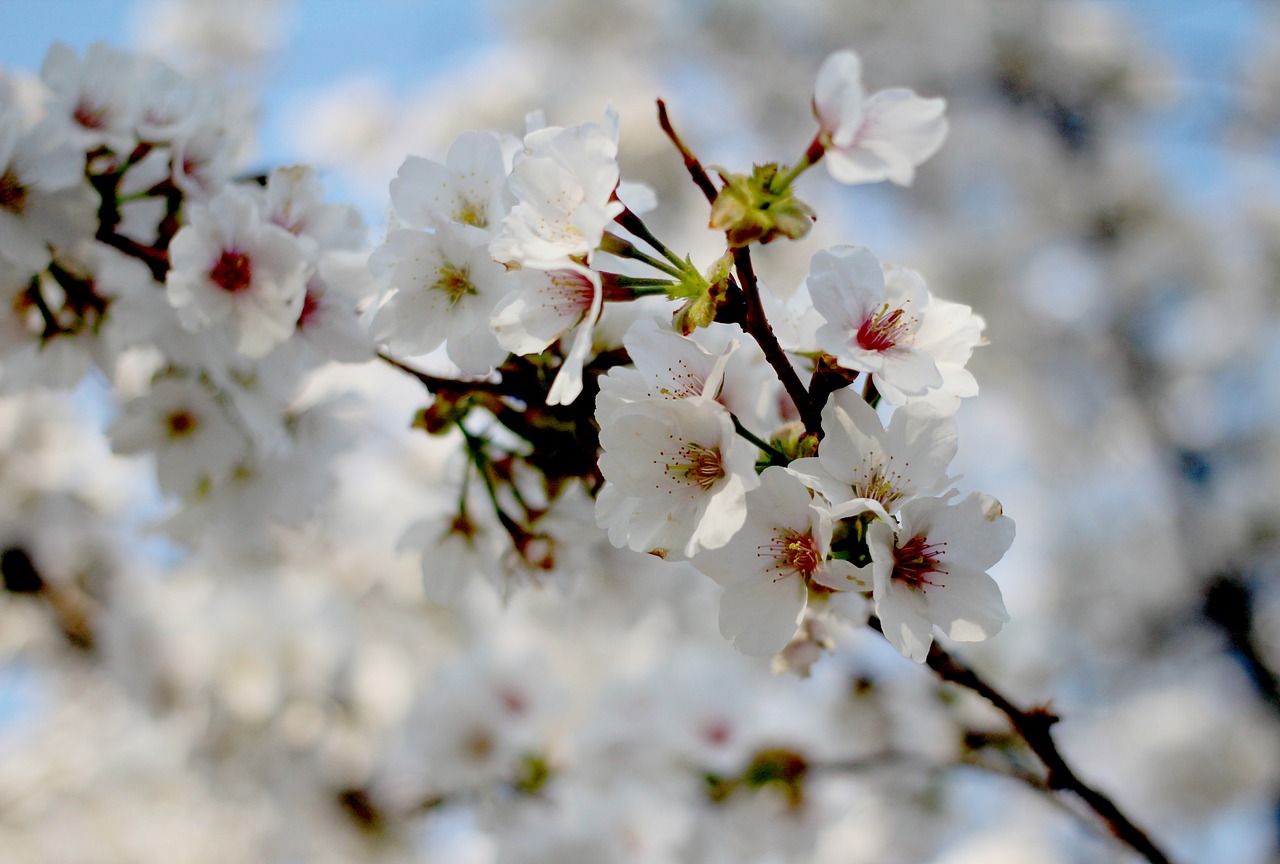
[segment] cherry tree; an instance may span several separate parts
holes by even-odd
[[[1274,401],[1260,394],[1277,336],[1264,290],[1274,270],[1274,207],[1231,214],[1233,237],[1181,204],[1135,149],[1136,118],[1160,98],[1160,63],[1114,13],[1093,4],[904,4],[889,14],[813,1],[785,29],[769,4],[707,5],[700,28],[675,4],[511,4],[509,45],[546,94],[479,77],[450,97],[435,90],[356,149],[306,127],[306,157],[353,171],[383,159],[382,226],[331,193],[314,165],[254,166],[252,123],[236,81],[102,43],[82,52],[54,44],[37,74],[7,69],[0,86],[0,233],[3,541],[0,652],[15,719],[0,734],[0,826],[14,860],[912,861],[1027,860],[1266,860],[1278,775],[1271,541]],[[161,44],[222,50],[222,64],[260,56],[262,34],[153,13]],[[602,58],[633,83],[613,94],[556,89],[557,76]],[[642,72],[695,54],[715,83],[687,93]],[[772,76],[740,50],[744,33],[770,33],[796,60]],[[558,39],[596,14],[611,19],[570,58]],[[1275,135],[1263,106],[1250,106],[1254,135]],[[703,100],[742,105],[706,120]],[[356,123],[372,106],[337,103]]]

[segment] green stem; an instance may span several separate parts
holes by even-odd
[[[654,249],[660,252],[677,270],[671,275],[679,276],[688,270],[690,266],[687,262],[680,258],[660,241],[649,229],[640,217],[624,205],[624,210],[614,219],[617,223],[647,243]]]
[[[789,169],[783,174],[774,177],[773,181],[769,185],[770,191],[776,194],[781,194],[805,171],[821,160],[825,152],[820,135],[813,139],[801,160],[793,167]]]
[[[770,457],[770,461],[774,464],[784,466],[788,464],[787,456],[744,427],[736,415],[729,413],[737,434],[756,446]]]
[[[675,262],[675,266],[655,258],[641,251],[631,243],[622,238],[607,232],[602,239],[601,250],[622,258],[637,260],[673,277],[679,279],[686,265],[670,253],[665,256]],[[622,225],[621,216],[617,221]],[[624,225],[629,230],[633,230],[628,226]]]

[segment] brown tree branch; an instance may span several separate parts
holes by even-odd
[[[670,121],[664,101],[660,98],[657,102],[659,125],[679,152],[690,175],[695,183],[710,203],[715,201],[718,191],[698,159],[684,144],[674,129]]]
[[[1099,817],[1114,836],[1154,864],[1171,864],[1171,860],[1111,799],[1079,778],[1058,750],[1052,738],[1051,728],[1060,719],[1046,708],[1020,709],[1013,702],[935,642],[931,648],[925,662],[939,678],[972,691],[986,699],[1006,716],[1015,731],[1046,767],[1045,784],[1049,790],[1074,793]],[[869,625],[883,636],[883,630],[878,618],[871,616]]]

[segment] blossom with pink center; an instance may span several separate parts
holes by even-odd
[[[894,412],[886,428],[876,412],[856,391],[848,388],[834,393],[821,413],[825,434],[817,456],[793,460],[787,468],[823,494],[841,517],[868,510],[885,520],[911,498],[941,493],[951,482],[946,470],[957,449],[955,421],[921,406],[907,405]]]
[[[92,235],[96,221],[95,195],[84,179],[84,153],[71,144],[51,122],[43,122],[29,128],[20,111],[8,101],[14,97],[6,83],[0,80],[0,256],[24,275],[37,273],[49,265],[52,250],[67,249]]]
[[[727,545],[703,551],[690,562],[725,588],[720,607],[720,630],[744,654],[760,656],[778,653],[789,643],[804,612],[810,583],[862,590],[855,567],[847,561],[828,560],[832,530],[832,518],[798,479],[782,467],[769,467],[760,475],[760,486],[746,496],[747,515],[744,526]]]
[[[924,662],[932,643],[934,626],[955,641],[982,641],[995,635],[1009,619],[998,587],[986,571],[1001,559],[1014,540],[1014,523],[1002,513],[998,500],[976,492],[953,506],[940,498],[922,498],[906,503],[899,514],[901,525],[896,532],[889,522],[877,520],[868,527],[867,540],[872,560],[873,603],[886,638],[899,652],[917,662]]]
[[[499,344],[505,349],[519,355],[537,353],[545,350],[576,327],[574,338],[548,393],[547,404],[571,404],[582,391],[582,370],[593,345],[594,331],[603,303],[599,273],[571,261],[559,268],[547,270],[532,269],[519,271],[520,287],[497,304],[488,322]]]
[[[823,319],[814,336],[818,348],[836,359],[846,369],[868,373],[883,396],[896,405],[923,399],[942,409],[958,407],[958,396],[976,393],[976,385],[961,364],[981,340],[983,321],[966,306],[933,300],[922,277],[914,270],[881,264],[865,247],[839,246],[813,255],[807,286],[815,309]],[[949,374],[944,376],[934,351],[946,352]]]
[[[233,332],[238,352],[253,358],[262,357],[295,332],[306,294],[306,261],[298,239],[278,226],[264,222],[253,199],[243,191],[229,188],[204,206],[193,206],[189,223],[176,234],[170,248],[171,269],[166,280],[166,293],[184,328],[193,332],[224,323]]]
[[[820,124],[820,135],[826,149],[824,158],[829,172],[836,181],[849,184],[869,183],[887,179],[898,185],[910,185],[914,178],[915,168],[936,153],[947,136],[948,125],[944,116],[945,100],[938,98],[924,99],[905,87],[881,90],[868,97],[862,84],[860,59],[853,51],[840,51],[828,57],[819,71],[815,87],[813,105]]]
[[[621,406],[603,419],[600,437],[602,451],[598,464],[606,483],[596,501],[596,521],[607,530],[612,544],[675,559],[691,557],[704,549],[718,548],[728,543],[746,519],[745,493],[760,484],[754,469],[756,449],[736,435],[727,409],[708,398],[644,399]]]
[[[618,406],[644,398],[680,399],[706,395],[712,398],[717,398],[724,379],[726,365],[740,343],[732,339],[720,353],[712,352],[695,340],[675,332],[670,326],[655,319],[642,319],[633,323],[622,340],[634,367],[615,366],[599,379],[600,389],[596,406],[597,418],[604,418]]]

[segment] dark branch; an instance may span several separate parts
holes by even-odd
[[[660,99],[657,102],[660,127],[672,142],[680,154],[688,171],[694,182],[703,193],[709,202],[714,202],[718,194],[718,191],[698,159],[688,150],[671,124],[664,101]]]
[[[821,415],[778,341],[765,315],[749,250],[744,247],[734,250],[735,267],[745,304],[743,329],[755,339],[795,406],[807,431],[821,438]]]
[[[1051,727],[1060,719],[1045,708],[1035,708],[1029,711],[1022,710],[977,674],[935,643],[930,650],[925,662],[940,678],[976,693],[986,699],[1007,717],[1014,729],[1046,767],[1045,785],[1051,790],[1072,792],[1100,817],[1114,836],[1154,864],[1170,864],[1170,860],[1158,846],[1105,795],[1088,785],[1077,776],[1059,752],[1052,738]],[[874,616],[869,619],[869,625],[883,635],[881,623]]]

